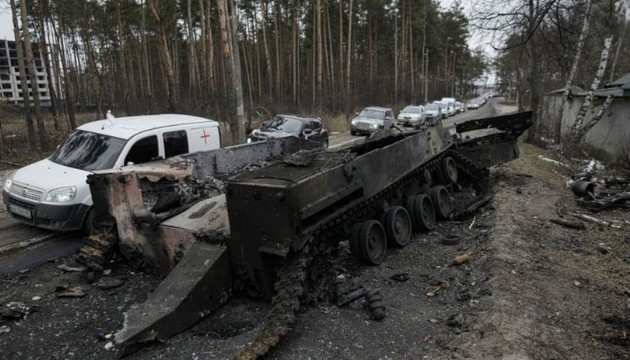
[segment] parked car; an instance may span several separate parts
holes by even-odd
[[[464,103],[460,102],[456,101],[458,102],[455,102],[455,109],[457,113],[461,113],[466,111],[466,107]]]
[[[362,134],[369,134],[379,129],[388,129],[393,125],[394,117],[393,112],[391,108],[373,106],[364,108],[360,113],[357,113],[355,118],[351,122],[351,135]]]
[[[484,103],[482,99],[472,99],[468,104],[468,109],[479,109],[483,104]]]
[[[448,103],[439,101],[434,101],[434,104],[437,104],[441,109],[441,110],[442,119],[445,119],[451,116],[451,111],[448,106]]]
[[[456,108],[456,99],[451,97],[444,97],[439,101],[447,104],[448,116],[452,116],[457,115],[458,111]]]
[[[50,157],[19,169],[7,177],[3,189],[3,200],[9,214],[19,221],[39,227],[52,230],[82,230],[87,234],[91,233],[93,221],[92,199],[89,186],[86,182],[88,174],[94,171],[121,167],[132,163],[137,164],[186,153],[220,148],[219,124],[215,121],[193,116],[173,114],[137,116],[116,118],[108,114],[107,119],[86,123],[69,134]]]
[[[421,105],[413,106],[415,105],[411,105],[405,107],[399,114],[397,118],[397,124],[404,126],[411,126],[417,129],[424,124],[426,117],[425,108]]]
[[[247,143],[266,140],[270,138],[279,138],[293,136],[314,141],[319,142],[324,149],[327,149],[329,145],[329,132],[323,125],[320,117],[306,117],[295,115],[275,115],[270,122],[265,123],[258,129],[253,130],[247,139]]]
[[[426,122],[427,124],[436,125],[443,117],[442,111],[440,106],[438,104],[430,103],[432,104],[427,104],[424,106],[425,110],[425,116]]]

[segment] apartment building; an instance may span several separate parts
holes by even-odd
[[[16,45],[15,41],[0,39],[0,102],[5,102],[16,105],[23,105],[24,101],[20,75],[19,71]],[[40,101],[42,106],[50,106],[51,102],[46,72],[37,44],[33,44],[35,63],[37,82],[37,89],[35,90],[39,93]],[[33,91],[29,76],[27,78],[27,84],[29,93],[29,97],[32,101],[33,95]]]

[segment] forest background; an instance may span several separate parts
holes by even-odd
[[[540,110],[543,94],[571,83],[588,87],[597,69],[605,37],[613,36],[611,62],[603,78],[611,81],[630,68],[626,12],[627,0],[478,0],[471,4],[453,0],[446,9],[436,0],[42,0],[3,0],[3,6],[10,11],[24,62],[19,67],[28,75],[34,54],[41,53],[48,74],[54,74],[49,83],[53,106],[42,110],[35,91],[27,107],[18,110],[31,149],[51,150],[50,134],[65,133],[82,123],[77,114],[88,114],[88,120],[102,119],[108,109],[119,116],[168,112],[184,113],[211,118],[221,122],[224,144],[240,143],[256,118],[276,113],[317,114],[336,131],[346,123],[353,112],[366,105],[380,105],[398,108],[408,104],[421,104],[443,96],[470,98],[479,94],[478,84],[491,66],[495,69],[500,92],[517,103],[520,109]],[[468,46],[473,31],[496,51],[496,58],[488,58],[484,49]],[[532,132],[532,138],[545,138],[550,134]],[[0,112],[11,112],[11,107],[0,105]],[[7,133],[7,119],[0,126]],[[587,17],[591,26],[584,32]]]

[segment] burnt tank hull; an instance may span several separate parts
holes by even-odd
[[[227,181],[227,205],[232,236],[228,244],[231,260],[238,272],[247,274],[252,282],[258,285],[265,298],[270,298],[273,293],[269,276],[270,268],[293,251],[299,251],[314,232],[347,211],[367,201],[415,171],[447,149],[452,145],[443,127],[432,127],[424,131],[395,135],[367,142],[342,152],[321,152],[308,155],[312,157],[306,166],[296,165],[291,161],[278,162],[257,170],[240,173]]]

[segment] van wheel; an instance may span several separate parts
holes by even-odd
[[[329,141],[328,139],[324,139],[322,142],[322,146],[323,150],[327,150],[329,146]]]
[[[84,219],[83,225],[82,228],[82,233],[86,236],[90,236],[94,231],[94,216],[95,218],[93,206],[88,211]]]

